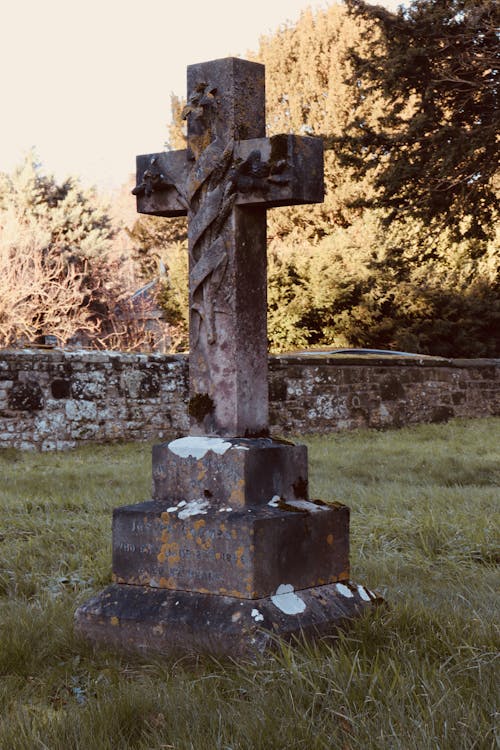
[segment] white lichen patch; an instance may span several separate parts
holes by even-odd
[[[290,584],[281,584],[277,589],[275,594],[271,596],[272,603],[285,614],[293,615],[301,613],[306,609],[306,604],[301,598],[294,593],[294,587]]]
[[[276,495],[272,497],[272,498],[268,503],[269,506],[274,507],[278,507],[281,499],[280,496]]]
[[[221,507],[218,511],[219,513],[224,512],[230,512],[232,511],[232,507]]]
[[[344,584],[340,583],[336,583],[336,588],[339,593],[343,596],[347,598],[353,598],[353,594],[351,590]]]
[[[357,588],[358,593],[361,599],[365,601],[371,601],[371,599],[370,592],[361,585],[358,585]]]
[[[255,622],[260,622],[264,620],[264,616],[262,614],[258,609],[254,608],[255,609],[252,609],[251,615]]]
[[[174,513],[178,511],[188,504],[185,500],[181,500],[177,505],[168,507],[166,512],[169,513]]]
[[[303,510],[310,512],[315,512],[327,510],[328,507],[317,504],[313,502],[301,499],[295,500],[286,500],[287,505]]]
[[[189,436],[183,438],[177,439],[169,443],[168,447],[170,451],[182,458],[192,457],[198,460],[204,457],[208,451],[212,451],[222,456],[233,445],[221,438],[214,437],[194,436]]]
[[[178,513],[178,519],[184,520],[189,517],[201,514],[206,514],[209,506],[209,501],[204,499],[195,499],[186,504],[184,508]]]

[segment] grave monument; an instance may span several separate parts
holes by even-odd
[[[308,498],[307,448],[269,437],[266,316],[266,209],[323,201],[323,148],[321,139],[288,135],[265,137],[265,66],[235,58],[226,58],[187,67],[187,149],[137,157],[137,211],[155,216],[188,216],[190,334],[190,435],[153,447],[153,500],[114,509],[113,520],[113,584],[76,610],[76,629],[95,643],[131,650],[151,650],[166,654],[182,651],[201,651],[236,656],[262,650],[278,636],[328,634],[378,601],[374,593],[349,581],[349,508]]]

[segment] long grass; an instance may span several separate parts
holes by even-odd
[[[150,445],[91,446],[65,454],[23,454],[12,451],[0,452],[0,750],[124,750],[128,749],[231,750],[395,748],[425,750],[493,749],[498,747],[498,602],[500,418],[381,432],[364,431],[308,439],[313,496],[346,502],[351,508],[351,554],[353,579],[381,592],[390,606],[356,622],[341,639],[286,646],[254,663],[218,662],[208,658],[169,660],[132,658],[92,649],[73,634],[72,620],[75,607],[110,581],[112,507],[148,498],[150,491]]]

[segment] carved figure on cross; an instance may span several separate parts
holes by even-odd
[[[188,66],[186,105],[182,115],[187,121],[187,149],[137,157],[137,210],[142,213],[170,217],[188,215],[190,342],[189,355],[191,434],[250,437],[268,434],[268,403],[266,299],[266,208],[323,201],[323,145],[321,139],[290,135],[265,136],[265,77],[263,65],[234,57]]]

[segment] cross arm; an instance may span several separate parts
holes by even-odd
[[[136,157],[136,164],[137,184],[132,193],[137,197],[137,212],[166,217],[174,217],[187,215],[188,203],[185,193],[185,189],[189,168],[188,155],[187,149],[146,155],[140,155]]]
[[[324,198],[324,170],[323,141],[319,138],[290,135],[277,135],[270,138],[251,139],[239,142],[236,149],[237,163],[239,159],[238,196],[235,202],[240,205],[263,205],[267,208],[323,202]]]
[[[289,135],[277,135],[270,138],[258,138],[234,142],[232,162],[230,168],[230,183],[236,195],[235,202],[239,205],[258,205],[268,208],[283,206],[322,202],[324,198],[323,163],[323,141],[318,138]],[[188,207],[188,186],[194,163],[188,156],[188,150],[137,156],[137,185],[133,192],[137,197],[137,210],[141,213],[170,217],[186,215]],[[216,160],[217,149],[213,149]]]

